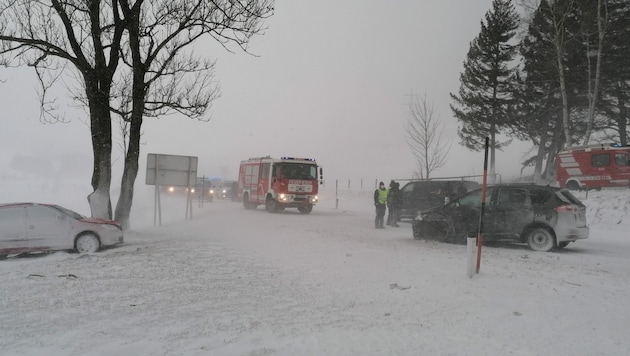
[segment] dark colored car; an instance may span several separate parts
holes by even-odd
[[[402,187],[402,198],[403,204],[400,215],[400,219],[406,219],[410,220],[415,218],[419,211],[441,206],[461,195],[480,186],[477,182],[461,180],[418,180],[409,182]]]
[[[585,214],[585,206],[568,190],[555,187],[525,184],[501,184],[487,187],[482,225],[483,242],[507,240],[528,244],[532,250],[544,251],[565,247],[571,242],[589,237]],[[482,189],[476,189],[457,198],[443,206],[421,212],[412,222],[413,238],[428,238],[457,243],[465,243],[468,236],[476,236],[479,228]]]
[[[75,250],[81,253],[93,253],[104,247],[123,243],[123,232],[121,227],[116,221],[86,217],[66,208],[57,205],[33,203],[12,203],[10,204],[0,204],[0,256],[29,252],[63,250]]]

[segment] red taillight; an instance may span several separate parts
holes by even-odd
[[[555,207],[555,211],[559,213],[570,213],[575,214],[579,212],[579,207],[578,207],[574,205],[561,205]]]

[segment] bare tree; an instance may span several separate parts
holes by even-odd
[[[112,218],[110,198],[112,135],[112,111],[128,122],[129,134],[120,195],[116,210],[116,218],[126,230],[129,226],[129,217],[133,196],[133,186],[137,175],[140,146],[141,126],[145,116],[154,117],[175,113],[180,113],[192,118],[201,119],[218,94],[218,86],[212,82],[214,62],[201,57],[193,50],[193,44],[204,37],[214,39],[226,48],[232,42],[245,51],[250,40],[254,35],[262,33],[261,21],[273,13],[273,0],[234,1],[230,0],[160,0],[154,1],[140,0],[133,2],[126,0],[52,0],[48,1],[28,0],[15,1],[3,0],[0,4],[0,65],[28,65],[35,68],[41,83],[43,117],[52,117],[45,98],[51,83],[61,80],[54,70],[70,69],[81,78],[80,86],[85,90],[74,97],[89,108],[94,160],[92,183],[94,190],[88,198],[93,217]]]
[[[450,149],[450,145],[442,141],[443,127],[439,119],[435,116],[434,112],[433,105],[428,103],[426,94],[421,98],[411,93],[410,112],[410,116],[405,126],[407,141],[414,155],[418,171],[416,175],[423,179],[429,179],[433,172],[444,165]]]
[[[51,86],[59,82],[66,83],[60,78],[67,79],[78,78],[78,86],[82,87],[81,101],[88,104],[90,125],[94,158],[92,180],[93,192],[87,197],[94,217],[111,218],[110,188],[111,180],[111,152],[112,148],[111,127],[111,114],[109,104],[109,95],[115,73],[119,63],[119,53],[125,27],[118,10],[117,1],[72,1],[56,0],[46,1],[25,0],[21,1],[0,1],[0,62],[6,66],[19,66],[26,65],[34,68],[40,83],[40,90],[41,119],[50,122],[65,120],[56,114],[56,100],[48,98]]]
[[[219,88],[212,80],[214,76],[214,62],[196,55],[194,45],[200,38],[209,37],[220,43],[226,49],[231,43],[247,52],[247,44],[254,35],[262,33],[262,21],[273,13],[273,0],[234,1],[230,0],[173,0],[155,1],[139,0],[133,3],[128,0],[120,0],[120,7],[125,18],[129,42],[122,52],[127,71],[121,71],[123,78],[132,78],[132,84],[117,87],[120,97],[118,113],[129,123],[129,144],[125,159],[119,199],[116,206],[115,219],[128,229],[133,196],[133,188],[138,171],[138,162],[140,151],[141,126],[145,117],[155,117],[176,113],[204,121],[204,114],[219,94]]]

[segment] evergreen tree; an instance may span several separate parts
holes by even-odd
[[[600,133],[601,138],[618,142],[624,145],[630,144],[630,136],[628,129],[630,118],[630,68],[627,64],[630,57],[630,0],[607,0],[608,12],[608,36],[609,40],[605,43],[602,70],[602,90],[600,106],[600,110],[607,121],[606,126]]]
[[[516,70],[514,59],[516,52],[516,46],[510,43],[519,24],[519,17],[510,0],[493,0],[492,9],[485,14],[485,22],[481,21],[481,30],[479,34],[471,43],[464,65],[464,71],[460,76],[460,87],[458,95],[450,94],[455,103],[450,105],[452,110],[461,125],[458,132],[462,144],[473,150],[481,150],[486,137],[490,137],[490,174],[493,179],[495,172],[495,150],[501,148],[502,143],[497,142],[497,135],[508,123],[508,111],[513,102],[511,83],[511,78]]]
[[[534,13],[529,24],[526,34],[522,40],[519,48],[522,59],[522,70],[515,78],[515,88],[514,97],[516,101],[513,120],[510,125],[513,131],[519,139],[532,142],[536,149],[536,154],[524,162],[524,165],[534,165],[534,180],[538,182],[545,178],[549,167],[549,163],[543,173],[543,163],[545,158],[553,156],[558,147],[562,146],[561,142],[563,138],[562,123],[562,104],[558,74],[556,67],[555,54],[556,49],[553,42],[552,35],[554,31],[552,21],[539,7]]]

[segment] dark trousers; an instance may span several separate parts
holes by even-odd
[[[384,227],[384,220],[386,209],[386,205],[384,204],[377,204],[376,207],[376,211],[375,226],[376,228],[380,228]]]
[[[396,226],[398,222],[399,218],[399,210],[397,206],[393,205],[388,205],[387,225]]]

